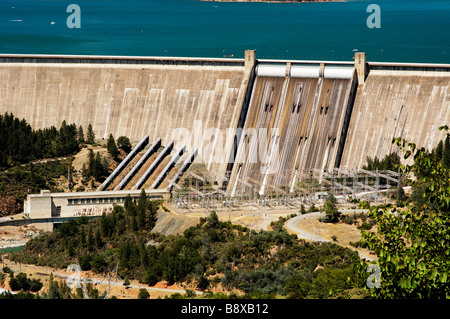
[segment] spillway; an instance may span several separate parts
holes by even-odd
[[[354,82],[354,68],[345,66],[300,66],[286,64],[282,65],[261,65],[257,66],[256,77],[246,121],[243,129],[235,162],[228,186],[228,191],[234,194],[256,192],[261,195],[271,190],[288,190],[291,184],[302,174],[310,169],[330,170],[334,168],[342,151],[342,129],[349,120],[349,98]]]

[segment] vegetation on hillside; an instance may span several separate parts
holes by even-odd
[[[65,156],[73,154],[79,150],[78,137],[77,129],[75,124],[67,124],[64,120],[59,129],[53,126],[45,129],[33,130],[29,124],[24,119],[20,120],[12,114],[5,113],[5,115],[0,115],[0,145],[3,145],[0,149],[0,169],[5,169],[20,164],[28,163],[33,160]]]
[[[41,189],[48,189],[54,192],[62,191],[56,180],[63,176],[67,176],[69,166],[73,172],[73,169],[70,158],[63,160],[57,160],[40,163],[31,163],[24,165],[11,168],[6,171],[0,172],[0,216],[3,215],[17,214],[23,211],[23,202],[28,193],[39,193]]]
[[[75,177],[81,177],[82,186],[76,187],[75,191],[83,191],[89,182],[93,188],[96,182],[102,182],[110,172],[110,164],[119,161],[119,149],[127,153],[131,150],[131,144],[129,138],[125,136],[119,137],[117,144],[111,134],[105,146],[113,159],[113,161],[90,149],[88,153],[88,158],[79,176],[72,164],[73,156],[85,146],[91,144],[95,144],[95,135],[92,125],[88,126],[86,136],[81,125],[77,128],[75,124],[68,125],[64,120],[59,129],[53,126],[49,128],[35,130],[23,119],[16,118],[13,114],[6,113],[0,116],[0,142],[3,146],[0,150],[0,216],[17,214],[23,211],[23,203],[28,193],[38,193],[43,189],[48,189],[52,192],[60,192],[67,188],[72,189]],[[59,181],[63,175],[64,186]],[[58,157],[68,157],[63,160]]]
[[[284,219],[272,224],[273,231],[250,231],[248,228],[219,220],[215,212],[211,212],[207,218],[201,218],[199,224],[186,230],[182,235],[164,236],[151,231],[156,221],[156,214],[161,202],[147,200],[142,192],[139,200],[135,203],[128,197],[123,207],[116,205],[112,213],[91,221],[83,218],[62,224],[58,230],[30,240],[23,251],[11,254],[12,259],[20,262],[64,268],[73,263],[78,263],[83,270],[89,270],[101,274],[118,263],[118,273],[121,278],[135,279],[144,284],[153,285],[160,281],[171,283],[185,283],[196,289],[207,290],[220,284],[226,289],[241,291],[250,296],[297,298],[348,298],[354,294],[354,289],[361,291],[363,280],[356,279],[356,264],[359,259],[357,253],[346,248],[330,243],[307,243],[286,232],[283,227]]]

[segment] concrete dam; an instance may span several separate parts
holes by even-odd
[[[26,119],[35,129],[60,125],[63,120],[85,127],[92,123],[97,138],[106,139],[111,132],[116,138],[125,134],[136,144],[146,135],[151,144],[159,141],[161,148],[170,146],[167,157],[161,160],[161,167],[172,165],[180,158],[184,159],[195,152],[195,161],[203,163],[216,182],[230,195],[257,193],[263,195],[273,191],[292,191],[296,184],[312,170],[325,173],[337,168],[359,168],[365,164],[366,157],[383,157],[393,151],[399,151],[391,143],[392,137],[402,137],[428,148],[434,147],[446,134],[437,130],[440,125],[450,124],[450,65],[385,63],[367,62],[365,54],[357,52],[352,62],[277,60],[257,60],[254,51],[247,51],[244,59],[175,58],[155,57],[36,56],[24,55],[0,55],[0,112],[11,112],[17,117]],[[168,167],[156,171],[161,176],[137,185],[139,175],[133,178],[130,167],[119,175],[132,185],[167,187],[168,181],[162,181],[169,171]],[[138,164],[140,171],[151,170],[152,161],[163,156],[153,153],[146,162],[138,160],[145,155],[142,149],[130,165]],[[119,189],[120,180],[115,180],[109,188]]]

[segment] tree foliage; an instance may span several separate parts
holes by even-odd
[[[145,192],[141,192],[141,196],[135,202],[129,195],[122,206],[115,206],[112,213],[91,221],[84,219],[63,223],[57,231],[30,240],[22,252],[14,253],[14,259],[44,265],[64,267],[77,261],[82,269],[102,273],[118,263],[118,273],[121,278],[137,279],[144,284],[153,285],[160,281],[175,282],[193,282],[198,289],[207,289],[220,283],[228,289],[240,289],[252,298],[272,298],[277,295],[304,298],[320,297],[329,298],[353,288],[361,288],[362,284],[342,279],[345,275],[334,271],[326,271],[319,276],[315,276],[317,268],[330,269],[346,269],[345,274],[349,277],[356,277],[352,266],[358,259],[357,253],[351,250],[332,243],[307,243],[288,233],[283,227],[286,218],[272,223],[272,231],[252,231],[242,226],[220,221],[216,212],[212,212],[195,226],[186,229],[183,234],[166,236],[152,232],[160,202],[145,200]],[[329,282],[331,286],[325,292],[316,280]],[[305,286],[301,285],[294,281],[293,276],[302,276]]]
[[[89,149],[88,156],[87,169],[85,164],[83,167],[82,172],[84,178],[94,177],[98,181],[102,181],[108,176],[109,170],[108,163],[106,157],[102,157],[99,152],[95,153],[92,149]]]
[[[107,149],[109,154],[116,160],[119,154],[119,150],[118,149],[114,138],[112,134],[110,134],[108,139],[107,142]]]
[[[398,138],[393,140],[403,151],[405,160],[413,156],[414,161],[413,165],[401,165],[402,172],[406,174],[413,173],[416,179],[413,184],[413,188],[419,189],[422,200],[414,203],[402,210],[377,207],[370,208],[369,216],[377,221],[378,227],[377,233],[362,231],[362,239],[378,256],[377,264],[380,271],[380,288],[373,288],[369,290],[372,296],[376,298],[450,298],[450,288],[448,276],[450,269],[450,169],[445,166],[444,162],[423,148],[418,149],[414,143],[409,143],[403,139]],[[367,265],[361,261],[360,268],[361,274],[367,270]],[[446,126],[439,128],[449,130]]]
[[[90,144],[94,144],[95,142],[95,134],[93,129],[92,124],[89,124],[86,136],[86,143]]]
[[[120,136],[117,140],[117,147],[123,150],[127,153],[131,152],[132,146],[129,138],[125,136]]]
[[[324,221],[335,223],[339,221],[339,212],[336,205],[337,205],[337,201],[333,194],[329,193],[325,202],[323,206],[323,210],[325,211],[326,217]]]
[[[12,114],[5,113],[5,115],[0,115],[0,145],[2,145],[0,152],[0,168],[7,168],[19,164],[27,163],[30,161],[38,159],[65,156],[73,154],[79,150],[78,139],[78,132],[75,124],[68,125],[64,120],[59,129],[53,126],[49,128],[34,130],[30,126],[25,119],[20,120]]]

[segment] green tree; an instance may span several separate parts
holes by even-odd
[[[128,153],[131,151],[132,147],[131,143],[129,138],[125,136],[120,136],[117,140],[117,144],[118,148],[122,149],[123,150]]]
[[[88,229],[87,240],[87,247],[89,251],[93,251],[94,249],[94,236],[93,236],[91,228]]]
[[[307,212],[304,205],[302,204],[301,204],[299,213],[300,212],[302,214],[306,214]]]
[[[398,138],[393,140],[403,150],[405,160],[413,155],[414,161],[413,165],[400,166],[405,174],[413,173],[417,179],[413,182],[413,187],[419,187],[422,191],[422,195],[426,200],[422,205],[414,210],[411,206],[401,211],[394,209],[378,207],[372,207],[368,215],[378,223],[378,233],[362,231],[362,242],[378,256],[377,266],[380,272],[380,288],[369,289],[371,296],[377,298],[444,298],[450,298],[450,288],[448,276],[450,269],[450,169],[445,167],[441,162],[435,160],[425,148],[418,149],[414,143],[409,143],[403,139]],[[368,265],[361,260],[360,267],[360,273],[363,277]],[[439,128],[448,130],[447,126]]]
[[[98,249],[102,248],[104,244],[104,242],[103,242],[100,230],[100,228],[97,228],[95,232],[95,244]]]
[[[206,225],[209,229],[210,228],[214,229],[218,227],[220,223],[218,217],[217,213],[215,211],[211,211],[211,212],[207,218],[206,219]]]
[[[288,299],[303,299],[307,297],[310,289],[311,289],[312,274],[306,277],[306,270],[301,273],[295,274],[290,277],[284,289],[286,290]]]
[[[144,229],[146,226],[146,216],[148,208],[148,203],[147,196],[144,189],[142,189],[140,195],[138,199],[137,207],[138,213],[137,217],[138,219],[137,221],[139,229]]]
[[[86,138],[86,143],[90,144],[94,144],[95,140],[95,134],[93,128],[91,124],[89,124],[88,127]]]
[[[435,158],[437,161],[441,161],[443,157],[444,151],[444,145],[443,141],[440,141],[436,147],[434,151]]]
[[[81,143],[85,143],[84,131],[83,130],[82,126],[80,125],[78,129],[77,135],[78,143],[83,144]]]
[[[397,194],[396,205],[399,207],[403,207],[403,203],[407,198],[407,197],[402,186],[400,185],[397,189]]]
[[[119,150],[118,149],[114,138],[112,134],[110,134],[108,139],[107,142],[107,149],[110,155],[116,160],[119,154]]]
[[[139,289],[139,291],[138,298],[141,299],[149,299],[150,297],[150,295],[146,288],[143,288]]]
[[[332,223],[335,223],[339,221],[339,212],[336,206],[337,202],[337,201],[333,194],[329,193],[323,207],[326,215],[326,220]]]

